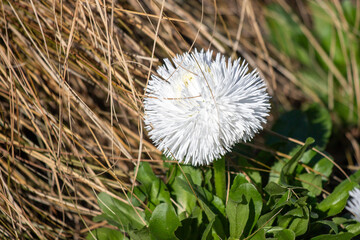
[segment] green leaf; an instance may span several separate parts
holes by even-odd
[[[134,196],[136,196],[143,202],[145,201],[147,197],[149,197],[145,191],[144,190],[143,186],[135,186],[133,191],[133,195],[129,191],[127,194],[128,198],[131,200],[131,204],[136,207],[138,207],[142,205],[140,201],[135,197]]]
[[[318,104],[314,104],[309,105],[304,111],[295,110],[285,113],[277,120],[272,129],[273,131],[285,136],[294,138],[301,141],[305,141],[309,137],[314,138],[316,146],[319,150],[323,150],[327,144],[332,130],[332,124],[330,115],[328,111],[323,107]],[[275,136],[269,136],[266,141],[267,145],[278,146],[277,149],[283,152],[288,153],[297,145],[288,141],[285,141]]]
[[[313,168],[315,172],[316,171],[319,172],[323,174],[327,177],[329,177],[331,175],[333,168],[334,164],[327,159],[325,158],[323,158],[317,162],[314,166]],[[322,178],[323,180],[327,180],[326,178]]]
[[[203,177],[202,179],[202,174],[201,169],[190,166],[178,166],[181,167],[184,173],[188,176],[190,175],[193,183],[200,186],[202,185]],[[181,170],[180,171],[178,175],[183,177],[183,174]]]
[[[342,225],[348,232],[352,233],[356,236],[360,235],[360,223],[355,220],[356,219],[351,219],[340,217],[335,217],[332,219],[334,223],[338,225]]]
[[[313,103],[305,111],[305,113],[309,122],[309,127],[307,130],[308,134],[315,140],[316,147],[320,150],[324,150],[326,146],[330,137],[332,128],[332,123],[330,115],[327,109],[318,104]]]
[[[258,230],[254,236],[249,239],[253,240],[266,240],[265,234],[265,230],[263,228],[259,230]]]
[[[292,205],[294,204],[292,200],[291,199],[292,193],[291,189],[287,189],[289,190],[281,196],[282,197],[276,199],[276,204],[275,204],[273,209],[280,209],[278,208],[283,207],[287,205]]]
[[[117,230],[112,229],[108,228],[97,228],[99,229],[92,230],[91,233],[88,234],[86,238],[88,240],[125,240],[129,238],[125,237],[125,234]]]
[[[360,236],[360,223],[358,222],[355,223],[346,225],[346,227],[345,227],[347,231],[354,234],[354,236]]]
[[[340,183],[328,197],[322,201],[317,205],[317,209],[319,210],[328,217],[329,216],[333,216],[341,212],[344,208],[346,206],[347,200],[349,196],[349,191],[356,187],[360,181],[360,170],[350,176],[351,182],[347,179]]]
[[[283,230],[283,228],[278,226],[275,226],[266,228],[267,229],[266,233],[269,234],[276,234],[278,232]]]
[[[248,182],[246,179],[245,175],[241,173],[240,172],[237,176],[236,174],[235,180],[234,178],[233,182],[231,186],[231,189],[235,189],[232,191],[236,191],[234,190],[236,189],[241,185],[245,183],[249,183]]]
[[[221,200],[215,196],[210,192],[206,189],[193,183],[190,175],[186,174],[189,183],[181,178],[177,176],[177,180],[180,186],[186,191],[191,194],[195,194],[197,196],[199,204],[201,208],[205,213],[209,221],[210,222],[214,220],[214,225],[212,229],[216,232],[216,234],[223,238],[225,237],[224,227],[222,223],[216,215],[219,214],[223,215],[224,210],[223,209],[223,205],[222,201],[218,201]],[[217,210],[217,214],[213,212]]]
[[[283,161],[276,161],[271,168],[270,176],[269,177],[269,181],[267,182],[271,183],[269,182],[279,183],[280,175],[282,169],[285,164],[285,162]]]
[[[94,217],[93,220],[95,222],[107,221],[110,224],[114,226],[119,226],[119,223],[118,222],[113,220],[111,217],[104,213],[102,214],[101,214],[97,216]]]
[[[274,209],[270,212],[268,212],[261,215],[257,224],[259,225],[257,226],[261,226],[268,227],[272,225],[276,218],[274,217],[278,210],[279,212],[279,209]]]
[[[176,166],[172,171],[172,175],[175,176],[170,186],[172,190],[172,194],[176,195],[176,202],[182,207],[177,209],[180,214],[184,209],[189,214],[191,213],[196,205],[196,198],[190,188],[189,192],[188,186],[184,189],[184,183],[186,180],[178,166]],[[197,169],[190,166],[181,166],[184,172],[188,178],[191,178],[191,182],[196,185],[201,185],[202,180],[201,171]]]
[[[201,240],[204,240],[211,239],[212,229],[213,225],[215,221],[215,219],[214,219],[208,223],[206,228],[202,236]]]
[[[277,240],[295,240],[296,235],[295,234],[292,230],[288,229],[284,229],[280,231],[275,234],[275,238],[277,238]]]
[[[219,214],[220,212],[225,218],[225,206],[224,202],[219,198],[220,197],[214,196],[213,201],[212,199],[211,205],[215,207]]]
[[[212,233],[214,236],[214,233],[222,238],[225,238],[225,233],[224,229],[223,224],[220,220],[218,216],[211,210],[209,206],[200,199],[199,200],[200,204],[206,215],[210,223],[214,221],[212,229]]]
[[[278,184],[274,182],[269,182],[264,189],[270,196],[278,195],[282,195],[286,193],[288,190],[287,188],[283,187]]]
[[[152,183],[152,181],[156,181],[157,179],[156,175],[154,174],[152,169],[149,163],[145,162],[140,162],[140,165],[138,171],[137,177],[137,181],[145,185],[148,185]]]
[[[234,201],[230,199],[227,204],[226,208],[226,212],[229,220],[230,226],[230,237],[234,239],[239,239],[242,234],[243,234],[249,215],[250,210],[249,209],[249,205],[245,198],[245,196],[243,196],[243,201],[239,202],[240,201]]]
[[[344,233],[336,234],[328,234],[317,236],[310,239],[312,240],[349,240],[353,239],[354,234],[350,233],[342,232]]]
[[[305,234],[308,228],[309,220],[309,211],[308,207],[304,206],[304,207],[291,210],[287,213],[285,215],[281,216],[278,217],[279,226],[292,230],[295,234],[297,236],[299,236]]]
[[[149,226],[150,231],[153,236],[157,239],[162,240],[173,239],[177,239],[174,233],[176,229],[180,226],[180,222],[177,215],[176,214],[174,208],[170,205],[166,203],[160,203],[154,210],[150,219]]]
[[[176,237],[180,239],[199,239],[203,234],[205,228],[203,223],[202,225],[202,211],[199,211],[200,215],[195,216],[197,213],[186,218],[181,221],[181,226],[179,226],[175,232]]]
[[[106,193],[102,192],[102,193],[98,194],[98,202],[101,209],[106,216],[114,222],[118,228],[126,231],[129,227],[135,229],[142,229],[145,225],[144,220],[146,215],[140,210],[134,210],[136,208],[126,203],[112,197]]]
[[[335,234],[338,234],[338,228],[337,224],[332,221],[324,220],[320,220],[315,223],[318,223],[323,224],[328,226],[333,230]]]
[[[128,232],[129,235],[131,240],[151,240],[151,236],[149,228],[145,228],[147,227],[144,228],[139,230],[131,231]],[[100,238],[99,240],[101,240]]]
[[[188,182],[179,177],[177,178],[178,182],[181,186],[183,189],[192,194],[194,194],[195,193],[197,197],[201,200],[206,203],[208,203],[212,201],[214,197],[208,190],[200,186],[196,185],[193,183],[191,178],[190,175],[186,174]]]
[[[335,224],[340,225],[345,223],[349,221],[349,220],[348,218],[340,217],[333,217],[332,220]]]
[[[304,145],[300,148],[300,149],[285,165],[282,169],[281,173],[280,174],[280,182],[285,186],[291,186],[290,183],[293,178],[293,175],[299,161],[302,156],[307,148],[314,142],[314,139],[310,138],[307,138]]]
[[[241,175],[238,175],[236,181],[233,185],[230,190],[229,196],[229,200],[226,207],[226,212],[229,220],[230,226],[230,236],[234,238],[239,238],[244,232],[247,236],[251,232],[257,221],[260,215],[262,208],[262,200],[261,196],[257,190],[252,184],[248,183],[238,184],[241,180]]]
[[[155,206],[156,206],[162,202],[165,202],[171,205],[170,194],[166,186],[162,181],[161,179],[156,179],[151,183],[150,194],[149,202],[150,202]]]
[[[322,184],[322,177],[313,173],[305,173],[300,175],[299,174],[299,179],[303,181],[301,181],[302,186],[308,190],[309,190],[309,195],[312,196],[317,196],[321,194]]]
[[[204,183],[207,189],[211,192],[212,192],[214,187],[213,186],[212,176],[213,176],[211,169],[207,169],[204,173]],[[202,185],[200,184],[202,183],[198,184],[198,185]],[[196,183],[195,181],[194,183]]]
[[[262,214],[257,223],[258,226],[264,226],[262,225],[268,226],[266,227],[271,226],[274,221],[275,221],[276,217],[273,217],[277,214],[279,214],[280,209],[282,214],[284,212],[283,209],[286,206],[292,206],[293,204],[291,201],[291,197],[292,193],[290,189],[288,191],[283,194],[281,195],[273,195],[269,200],[267,204],[267,207],[272,210],[270,211]]]
[[[176,179],[173,184],[172,187],[173,191],[172,192],[176,197],[176,201],[181,207],[182,208],[178,208],[178,213],[180,213],[184,210],[188,213],[190,214],[193,210],[196,205],[196,197],[191,193],[183,189],[182,185],[181,185],[177,179]]]
[[[259,171],[253,169],[257,169],[251,163],[250,164],[248,160],[242,157],[240,157],[237,162],[240,167],[241,165],[244,169],[241,170],[247,175],[247,176],[253,184],[255,184],[260,188],[262,187],[261,183],[262,183],[261,175]],[[259,159],[261,159],[260,157]]]
[[[314,169],[314,172],[320,172],[322,177],[322,180],[326,181],[330,180],[327,178],[331,175],[333,167],[333,163],[329,160],[327,158],[323,158],[320,154],[311,149],[310,149],[306,151],[301,159],[301,162]],[[301,167],[298,166],[297,170],[303,170],[303,167],[299,168]],[[326,155],[331,158],[328,154]]]
[[[295,110],[282,114],[272,127],[272,131],[273,131],[284,136],[291,137],[303,141],[309,136],[307,131],[309,123],[307,119],[305,114],[299,110]],[[285,153],[289,153],[293,148],[297,146],[296,144],[288,141],[284,141],[284,140],[278,137],[270,135],[266,139],[266,145],[274,146],[277,150]]]
[[[214,169],[214,177],[216,194],[218,197],[224,201],[225,201],[226,195],[226,185],[225,166],[225,158],[223,157],[219,159],[214,161],[213,165]]]
[[[166,202],[171,205],[170,194],[165,185],[162,181],[161,179],[157,178],[153,172],[149,163],[145,162],[141,162],[139,168],[138,172],[137,179],[142,185],[143,189],[149,197],[149,205],[150,209],[152,209],[156,206],[162,202]]]

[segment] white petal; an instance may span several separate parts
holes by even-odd
[[[225,154],[237,142],[251,140],[254,135],[262,129],[261,124],[266,123],[266,118],[270,109],[269,96],[266,91],[266,86],[256,70],[249,74],[246,62],[239,59],[232,63],[231,59],[226,60],[224,56],[217,54],[216,59],[212,61],[212,51],[195,51],[190,54],[177,55],[172,61],[174,65],[167,58],[164,65],[159,67],[157,72],[159,76],[153,75],[149,81],[144,102],[146,128],[149,132],[149,136],[157,147],[168,157],[173,158],[181,162],[190,163],[194,166],[208,164]]]
[[[353,190],[349,192],[351,199],[349,197],[348,204],[346,207],[347,210],[353,214],[356,221],[360,222],[360,189],[356,188],[353,189]]]

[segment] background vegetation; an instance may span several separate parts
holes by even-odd
[[[343,210],[350,189],[358,185],[360,158],[359,138],[360,102],[359,67],[360,1],[290,1],[280,0],[256,1],[246,0],[214,1],[153,0],[103,1],[96,0],[58,1],[23,0],[0,2],[0,237],[7,239],[82,239],[96,236],[100,239],[129,237],[178,238],[207,238],[225,237],[262,239],[266,236],[282,239],[300,238],[307,239],[322,234],[339,234],[346,240],[357,234],[360,228]],[[214,171],[213,166],[194,168],[164,159],[148,138],[143,126],[142,98],[147,81],[164,59],[194,48],[209,48],[234,58],[241,57],[247,60],[252,68],[257,68],[267,82],[272,99],[272,110],[265,131],[252,142],[235,146],[234,151],[226,156],[226,165],[223,172]],[[223,179],[225,193],[217,193],[213,186],[216,173]],[[242,216],[256,216],[238,223],[234,212]],[[244,190],[251,193],[244,197]],[[169,224],[161,227],[161,221]]]

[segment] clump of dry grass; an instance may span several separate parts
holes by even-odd
[[[147,81],[162,58],[195,48],[210,48],[229,55],[245,57],[252,67],[257,67],[274,91],[283,92],[273,101],[280,101],[285,108],[290,106],[288,99],[303,100],[303,95],[288,84],[288,77],[276,76],[273,67],[282,68],[269,54],[263,35],[262,23],[264,19],[260,5],[252,1],[149,1],[97,1],[29,1],[2,1],[0,19],[1,32],[0,43],[0,153],[0,236],[6,238],[18,238],[63,239],[71,237],[78,239],[86,235],[89,230],[106,222],[94,225],[91,218],[100,213],[95,197],[98,192],[106,192],[118,198],[115,193],[130,191],[135,181],[136,166],[139,161],[151,161],[154,169],[160,174],[162,169],[159,151],[149,142],[143,129],[142,98]]]

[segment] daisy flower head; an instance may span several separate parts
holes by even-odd
[[[250,141],[254,135],[262,129],[262,124],[266,123],[266,118],[270,109],[269,96],[266,90],[266,85],[264,81],[256,70],[249,73],[247,63],[239,59],[234,61],[219,54],[212,60],[212,51],[195,50],[191,53],[184,53],[173,58],[172,62],[168,59],[164,60],[164,65],[160,66],[157,71],[158,75],[152,75],[147,87],[144,100],[145,123],[149,136],[157,147],[168,157],[186,163],[190,163],[195,166],[208,164],[228,152],[234,144],[240,141]]]
[[[354,188],[353,190],[349,192],[350,197],[351,195],[351,200],[348,200],[348,204],[346,207],[347,210],[353,214],[356,221],[360,222],[360,189],[358,188]]]

